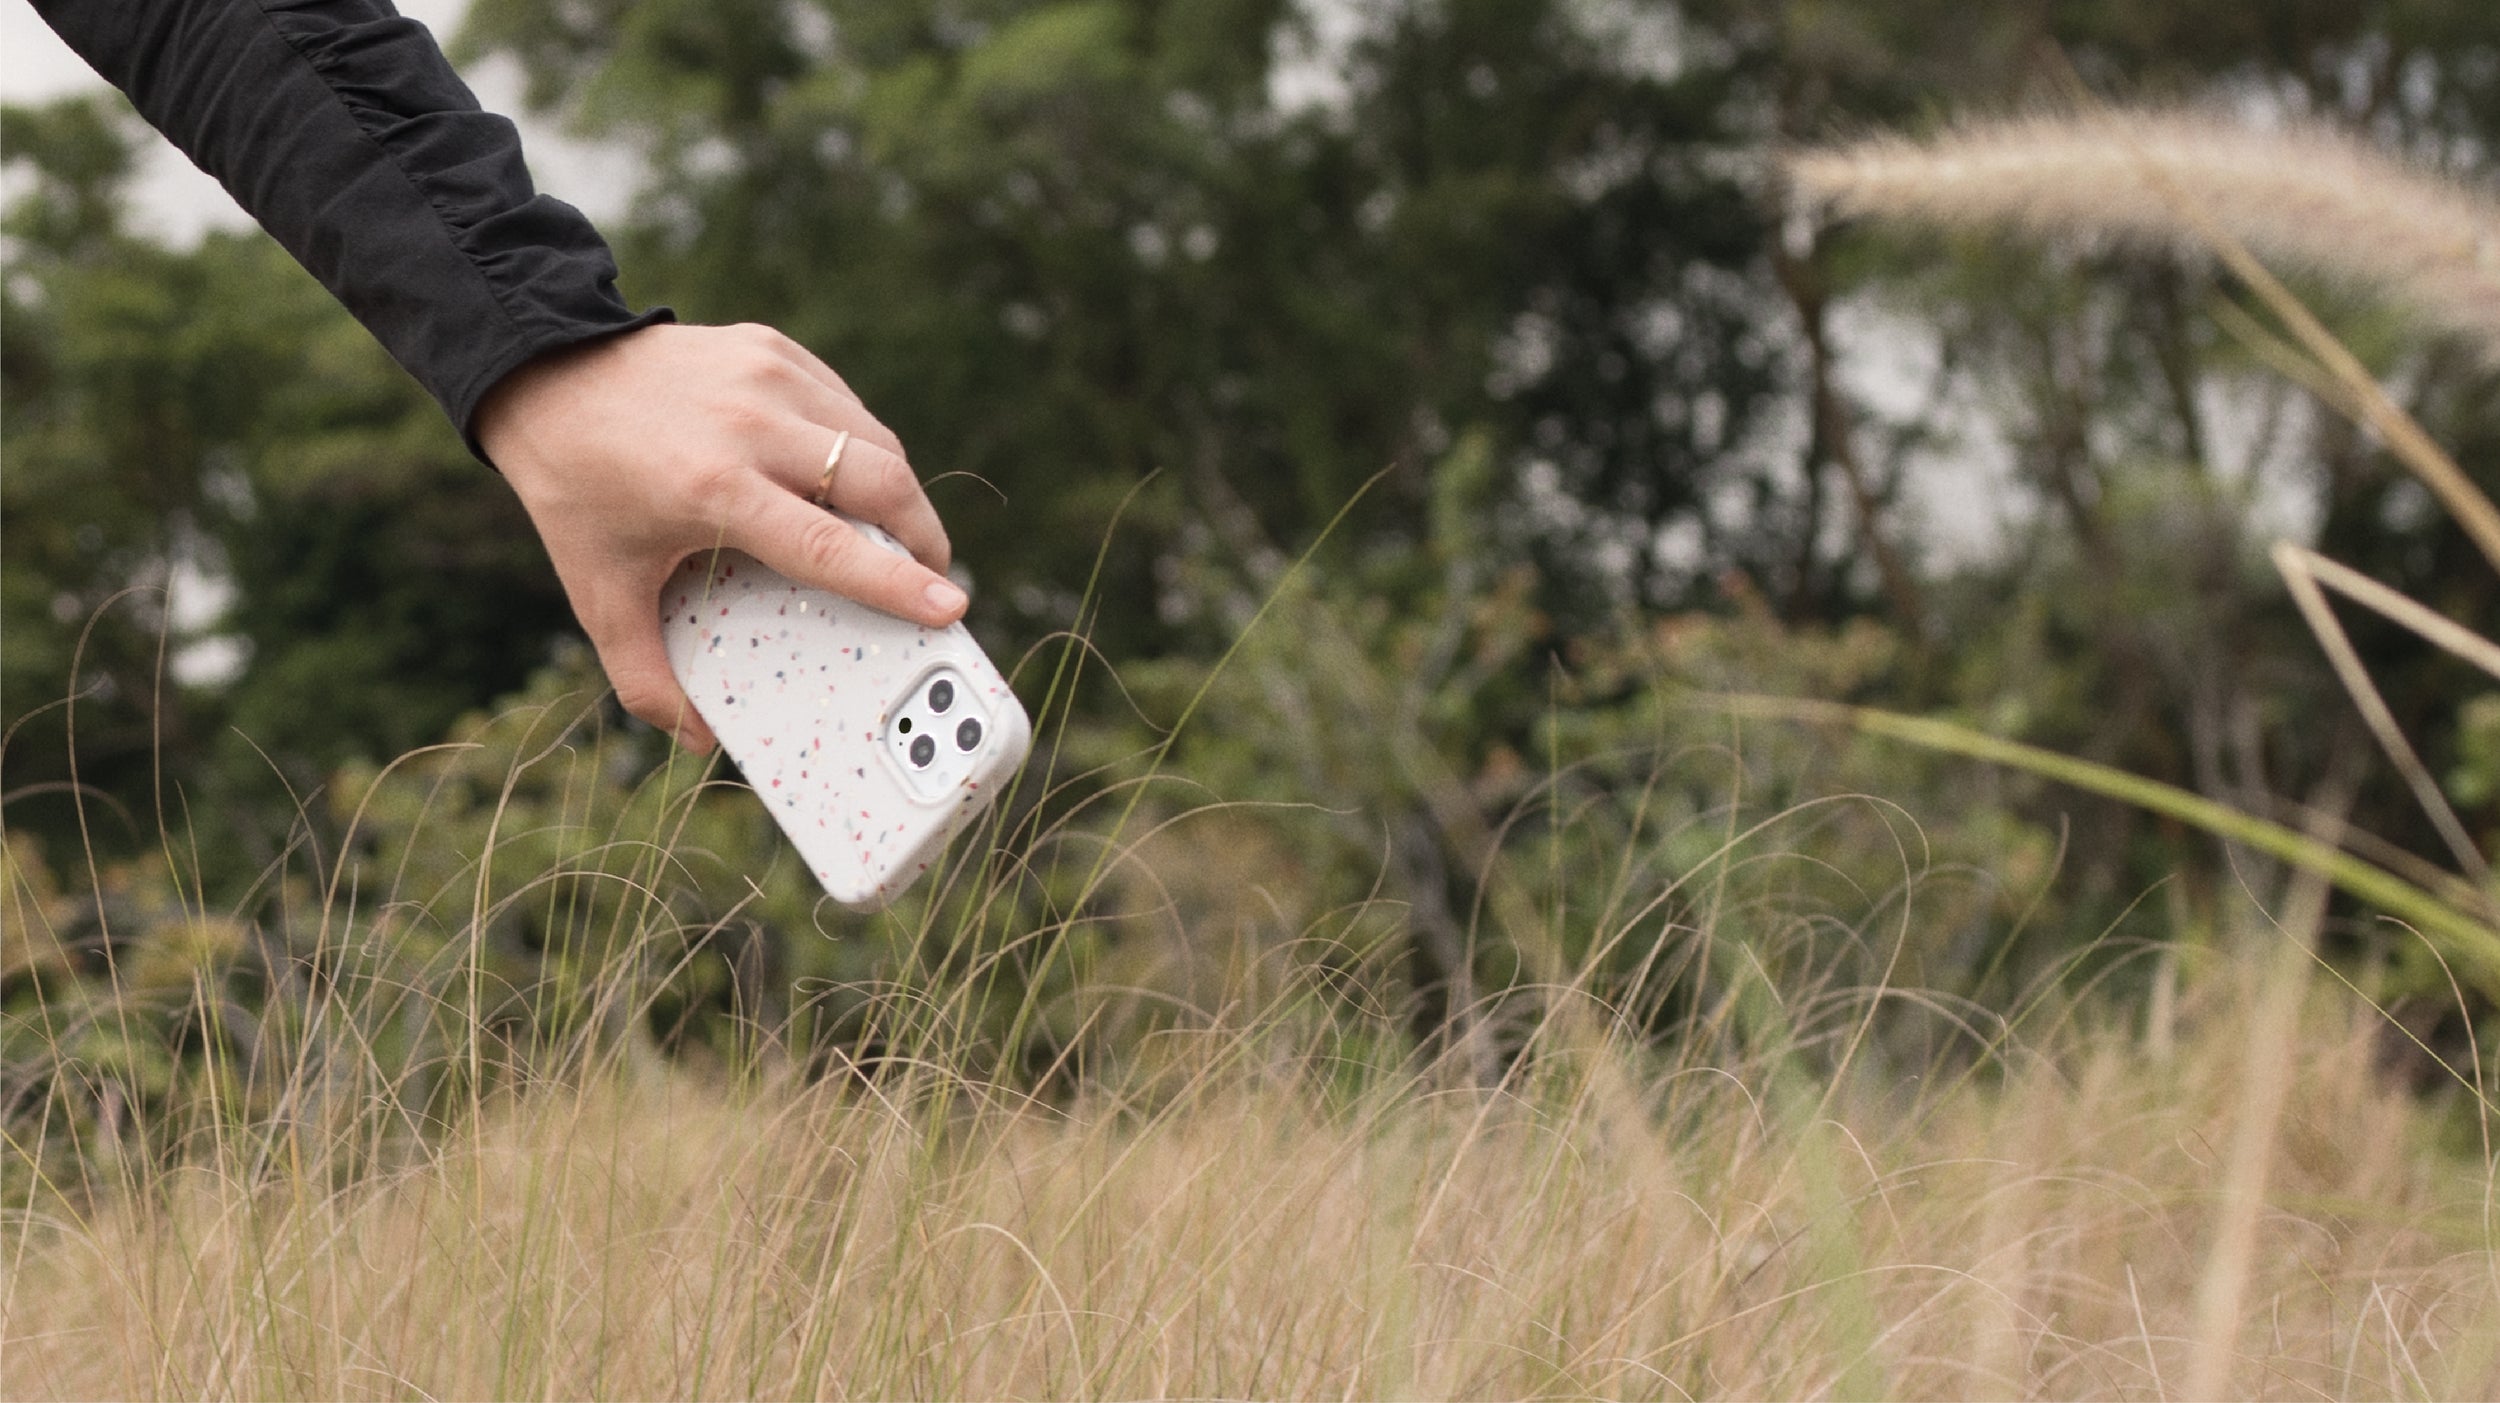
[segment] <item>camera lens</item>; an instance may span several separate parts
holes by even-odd
[[[955,696],[953,687],[950,681],[940,679],[931,686],[928,693],[928,704],[933,712],[943,713],[950,708]]]
[[[913,741],[909,750],[909,757],[915,767],[925,768],[933,761],[936,748],[933,738],[924,734]]]
[[[957,725],[956,739],[959,749],[969,752],[979,745],[982,736],[982,728],[979,720],[967,718]]]

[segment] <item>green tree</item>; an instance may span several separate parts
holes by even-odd
[[[103,856],[156,848],[161,832],[209,865],[212,890],[236,893],[285,845],[297,809],[345,759],[388,757],[437,738],[460,713],[520,684],[570,623],[561,594],[509,492],[466,453],[437,410],[325,293],[262,234],[210,233],[191,249],[170,249],[128,229],[122,198],[139,132],[119,101],[75,100],[6,114],[7,163],[32,178],[7,215],[5,415],[0,608],[6,611],[0,721],[13,727],[6,752],[9,823],[43,834],[61,852],[92,842]],[[170,594],[186,577],[218,611],[177,620]],[[90,802],[82,825],[70,788],[74,723],[76,776]]]

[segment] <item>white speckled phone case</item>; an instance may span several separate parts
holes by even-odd
[[[664,637],[673,669],[695,706],[830,896],[852,909],[874,910],[893,900],[935,862],[947,840],[975,819],[1022,763],[1030,742],[1030,722],[1004,679],[962,625],[929,630],[847,599],[794,583],[742,553],[724,550],[689,559],[672,577],[661,601]],[[959,738],[968,719],[978,741],[943,755],[935,766],[913,760]],[[942,691],[944,720],[929,726],[930,700]],[[900,550],[885,532],[861,527],[877,543]],[[915,712],[924,723],[919,738],[908,734]]]

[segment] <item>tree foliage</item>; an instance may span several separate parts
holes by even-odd
[[[1659,691],[1683,674],[1933,711],[2276,815],[2345,779],[2358,731],[2263,564],[2267,535],[2287,530],[2462,619],[2488,620],[2499,587],[2366,435],[2272,376],[2238,337],[2242,290],[2199,263],[2078,245],[2040,254],[1972,240],[1914,242],[1800,216],[1768,176],[1782,144],[2093,92],[2319,115],[2478,181],[2500,136],[2500,18],[2475,0],[2158,5],[2127,0],[1409,0],[1346,6],[1253,0],[514,0],[473,14],[466,53],[518,62],[533,103],[642,160],[630,211],[611,225],[632,294],[703,321],[769,320],[831,361],[907,442],[977,582],[975,625],[1002,658],[1073,626],[1099,651],[1066,744],[1102,772],[1033,809],[1036,824],[1071,821],[1195,700],[1206,715],[1167,757],[1219,797],[1327,806],[1316,828],[1237,823],[1177,864],[1266,856],[1313,895],[1307,921],[1378,890],[1408,914],[1328,956],[1424,1011],[1419,1026],[1532,979],[1537,940],[1585,954],[1600,926],[1498,919],[1498,883],[1622,858],[1605,882],[1677,881],[1712,809],[1693,782],[1652,813],[1633,752],[1665,765],[1710,741],[1668,719]],[[290,865],[348,841],[336,795],[498,696],[544,695],[569,621],[520,512],[406,379],[265,238],[218,234],[178,249],[133,232],[123,202],[138,134],[117,106],[83,101],[8,114],[7,337],[0,345],[0,718],[13,872],[82,931],[139,882],[274,931]],[[2244,868],[2142,815],[1944,765],[1836,757],[1802,744],[1745,751],[1747,792],[1801,798],[1806,773],[1872,789],[1935,824],[1941,853],[2063,872],[2036,920],[1991,897],[1958,903],[1920,954],[1942,987],[2000,1002],[2115,929],[2200,932]],[[1000,1056],[1050,1058],[1092,1027],[1067,974],[1143,958],[1094,902],[1044,882],[1017,898],[1046,937],[1004,962]],[[2323,294],[2334,325],[2469,467],[2500,448],[2492,366],[2378,308]],[[2500,826],[2492,705],[2413,642],[2355,628],[2392,701],[2481,832]],[[1213,668],[1293,558],[1317,543],[1314,574],[1227,674]],[[2428,851],[2393,777],[2361,773],[2356,822]],[[750,912],[767,947],[824,953],[797,897],[780,887]],[[1835,824],[1834,868],[1871,882],[1890,827]],[[1496,860],[1523,814],[1569,811],[1592,824]],[[714,892],[670,927],[705,929],[738,899]],[[641,771],[601,778],[620,812]],[[771,844],[720,819],[717,842]]]

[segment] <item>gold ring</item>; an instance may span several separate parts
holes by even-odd
[[[838,433],[810,499],[815,505],[830,510],[833,506],[828,495],[844,454],[852,437],[851,431],[843,430]]]

